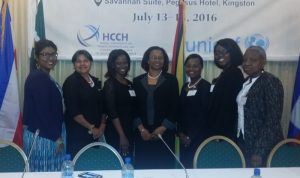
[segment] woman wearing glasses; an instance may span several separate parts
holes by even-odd
[[[175,123],[177,115],[179,94],[178,83],[176,77],[167,73],[168,69],[169,61],[167,54],[163,48],[156,46],[152,46],[144,54],[141,65],[146,72],[146,73],[139,76],[134,79],[133,82],[134,89],[136,93],[136,103],[137,109],[136,109],[138,117],[134,119],[134,124],[137,128],[135,142],[136,147],[135,150],[135,167],[139,169],[152,169],[159,168],[161,169],[174,168],[174,158],[173,156],[163,143],[158,136],[161,135],[172,150],[175,146]]]
[[[57,62],[57,46],[52,41],[44,39],[37,42],[35,46],[35,69],[31,71],[27,78],[25,83],[23,115],[24,129],[23,140],[25,153],[28,155],[34,139],[36,142],[33,148],[32,154],[29,163],[31,171],[59,171],[65,154],[64,144],[65,142],[65,130],[63,127],[63,104],[61,88],[50,75],[50,71],[54,68]]]
[[[237,107],[236,98],[239,92],[242,87],[244,80],[243,75],[241,71],[238,67],[242,64],[243,59],[243,55],[237,43],[233,40],[229,38],[218,40],[214,48],[214,61],[217,67],[222,70],[220,74],[217,78],[213,80],[210,91],[211,92],[211,96],[208,115],[209,113],[209,130],[212,135],[222,135],[234,140],[236,139],[237,111]]]
[[[72,62],[75,70],[65,81],[63,85],[63,93],[66,110],[65,114],[66,116],[67,142],[67,153],[70,153],[73,158],[79,150],[90,143],[98,141],[102,138],[105,128],[106,117],[103,114],[103,101],[101,87],[101,82],[95,77],[90,74],[91,67],[93,62],[93,58],[89,52],[85,50],[79,50],[75,52],[72,58]]]

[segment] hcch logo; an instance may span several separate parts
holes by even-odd
[[[269,46],[269,39],[260,34],[254,34],[250,36],[248,36],[245,40],[245,47],[247,48],[251,46],[259,46],[266,50]]]
[[[84,29],[78,31],[77,36],[77,38],[80,44],[87,47],[90,46],[89,40],[91,43],[92,39],[94,42],[98,42],[99,40],[100,33],[99,30],[100,26],[96,27],[91,25],[86,25]]]
[[[102,2],[102,0],[94,0],[94,1],[98,7]]]
[[[100,26],[88,25],[87,25],[82,28],[78,30],[77,34],[77,38],[80,44],[86,47],[91,46],[96,46],[100,44],[102,42],[127,42],[129,38],[129,37],[128,33],[124,33],[108,32],[104,32],[100,33]]]

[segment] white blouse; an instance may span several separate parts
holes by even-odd
[[[243,135],[243,140],[244,138],[244,106],[246,103],[247,99],[247,95],[250,89],[255,82],[259,77],[258,75],[257,77],[253,78],[249,78],[248,80],[243,83],[243,87],[242,88],[237,96],[236,100],[238,107],[238,121],[237,136],[239,139],[240,133],[241,131]]]

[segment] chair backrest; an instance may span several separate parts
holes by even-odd
[[[75,156],[73,160],[74,165],[74,169],[77,171],[90,170],[118,170],[122,168],[124,164],[123,160],[119,153],[111,146],[105,143],[101,142],[95,142],[87,145],[80,150]]]
[[[286,139],[281,141],[277,144],[275,146],[271,151],[268,157],[267,162],[267,167],[300,167],[300,141],[296,139]]]
[[[208,138],[201,143],[195,153],[194,158],[193,167],[196,168],[240,168],[245,167],[245,159],[243,154],[238,146],[230,139],[226,137],[217,135],[218,136],[213,136]]]
[[[23,150],[17,145],[13,143],[8,141],[0,140],[0,172],[23,172],[25,167],[26,172],[27,171],[29,171],[29,165],[28,163],[26,164],[27,161],[27,157]]]

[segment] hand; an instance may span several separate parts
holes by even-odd
[[[251,163],[253,167],[261,167],[262,165],[262,157],[258,155],[252,155],[251,158]]]
[[[58,138],[55,143],[56,143],[56,154],[59,154],[63,152],[64,150],[64,144],[62,138]]]
[[[124,156],[128,155],[129,151],[129,142],[126,136],[124,135],[122,136],[120,136],[120,151],[123,156]]]
[[[97,139],[101,137],[104,133],[104,129],[101,127],[99,128],[93,128],[92,131],[93,139]]]
[[[152,136],[151,135],[147,129],[143,128],[144,129],[141,129],[140,133],[143,140],[146,141],[150,140]]]
[[[191,143],[191,139],[186,135],[182,133],[180,133],[179,136],[180,141],[183,146],[184,144],[184,147],[189,147],[190,143]]]
[[[153,131],[151,135],[153,136],[151,138],[154,140],[158,140],[158,138],[159,140],[158,135],[163,135],[164,131],[165,133],[166,127],[162,126],[157,127],[154,131]]]

